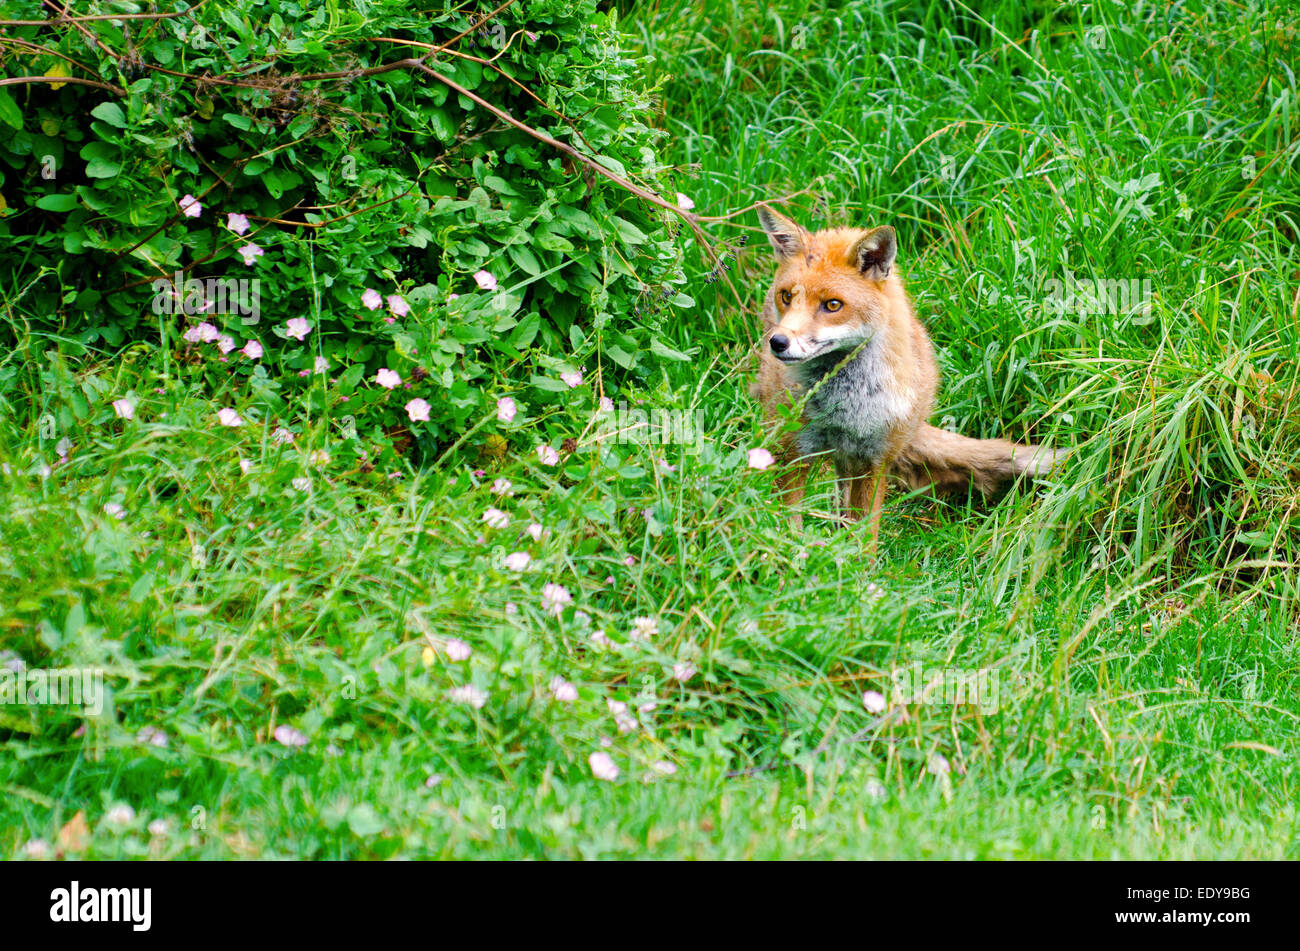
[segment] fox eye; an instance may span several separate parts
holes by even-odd
[[[843,302],[837,299],[828,299],[822,304],[828,312],[835,312],[841,309],[843,305]]]
[[[780,293],[780,298],[781,302],[784,306],[788,306],[792,300],[792,293],[788,290],[782,290]]]

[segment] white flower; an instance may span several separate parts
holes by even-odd
[[[414,398],[406,404],[405,408],[411,421],[430,421],[430,404],[422,398]]]
[[[390,390],[401,384],[402,381],[400,375],[388,368],[382,368],[376,373],[375,382],[379,385]]]
[[[409,304],[401,296],[393,294],[388,296],[387,300],[390,311],[398,317],[405,316],[410,310]]]
[[[460,687],[452,688],[448,693],[449,699],[454,702],[468,705],[476,709],[480,709],[486,704],[488,696],[485,691],[472,685],[468,685]]]
[[[22,853],[25,858],[32,860],[44,860],[50,857],[52,850],[48,842],[42,839],[33,839],[25,843],[22,849]]]
[[[629,635],[630,640],[635,641],[648,640],[658,634],[658,625],[655,619],[648,617],[641,616],[634,618],[633,627]]]
[[[124,398],[113,401],[112,405],[115,415],[119,418],[130,420],[134,418],[134,403],[129,399]]]
[[[560,374],[561,380],[571,388],[575,388],[581,385],[583,381],[583,375],[581,370],[577,371],[564,372]]]
[[[314,372],[317,374],[324,374],[328,372],[329,368],[329,364],[328,359],[322,356],[315,357],[314,366]]]
[[[512,484],[509,479],[499,478],[493,482],[492,488],[493,494],[504,496],[513,496]]]
[[[514,399],[510,397],[502,397],[497,402],[497,416],[500,421],[506,423],[512,422],[516,415],[517,411],[517,405]]]
[[[302,476],[294,478],[291,482],[292,487],[299,492],[305,493],[309,491],[311,487],[311,482],[309,477]]]
[[[950,766],[948,761],[943,755],[936,752],[931,754],[928,758],[927,763],[927,772],[937,776],[946,776],[950,771]]]
[[[453,638],[446,641],[444,647],[448,659],[454,662],[460,662],[468,659],[472,654],[472,648],[466,642]]]
[[[103,505],[103,511],[109,515],[120,520],[124,519],[126,515],[124,507],[118,503],[114,502],[110,502]]]
[[[327,466],[331,460],[331,456],[328,450],[321,450],[315,450],[309,453],[308,458],[309,464],[315,467]]]
[[[748,457],[748,464],[749,468],[761,470],[768,468],[773,464],[774,460],[773,456],[767,449],[761,448],[757,448],[749,450]]]
[[[660,760],[652,764],[651,767],[656,773],[663,775],[672,775],[676,773],[677,767],[671,762]]]
[[[216,341],[217,346],[222,354],[226,354],[235,349],[235,342],[229,335],[220,335]]]
[[[233,408],[222,408],[217,414],[220,423],[225,426],[233,428],[242,426],[244,422],[238,413]]]
[[[486,522],[491,528],[501,529],[506,527],[509,522],[509,516],[504,512],[494,507],[490,507],[482,514],[481,521]]]
[[[134,821],[136,815],[134,810],[131,806],[123,804],[119,804],[113,806],[106,811],[103,818],[105,823],[111,826],[122,827],[128,825]]]
[[[575,686],[571,683],[556,675],[550,682],[549,689],[556,701],[569,703],[578,700],[578,694]]]
[[[542,537],[544,530],[542,525],[534,522],[529,525],[526,529],[526,533],[535,541],[540,541]]]
[[[239,461],[241,472],[246,475],[253,469],[254,465],[251,460],[241,458]]]
[[[611,782],[615,781],[621,773],[610,756],[603,752],[596,752],[589,755],[589,764],[595,778]]]
[[[879,779],[872,777],[866,781],[864,789],[866,795],[869,801],[874,802],[879,802],[887,797],[887,791],[885,786]]]
[[[272,433],[272,441],[273,445],[281,445],[287,442],[292,442],[294,439],[294,433],[283,427],[279,427]]]
[[[152,821],[148,824],[147,829],[151,836],[162,837],[168,835],[171,829],[170,822],[166,819],[160,818]]]
[[[690,662],[684,662],[673,665],[673,679],[686,684],[698,671],[696,667]]]
[[[520,572],[524,571],[527,567],[532,557],[526,552],[513,552],[505,557],[504,562],[505,566],[511,571]]]
[[[864,708],[869,712],[878,714],[884,711],[887,707],[887,702],[885,697],[880,692],[874,691],[868,691],[863,694],[862,700]]]
[[[600,648],[608,648],[612,643],[606,634],[603,629],[597,629],[591,635],[589,639],[594,645]]]
[[[601,397],[599,404],[599,410],[602,414],[614,411],[614,405],[612,399],[608,397]]]

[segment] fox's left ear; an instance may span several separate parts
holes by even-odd
[[[866,277],[879,281],[888,277],[896,257],[897,247],[896,233],[891,226],[886,225],[872,229],[857,241],[850,253],[850,262]]]

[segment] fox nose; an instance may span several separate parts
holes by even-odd
[[[774,334],[770,340],[770,346],[773,353],[778,355],[787,351],[790,345],[790,340],[785,334]]]

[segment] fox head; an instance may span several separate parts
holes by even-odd
[[[771,292],[777,324],[770,329],[768,345],[775,358],[789,365],[831,353],[849,350],[871,337],[902,294],[901,284],[892,272],[898,244],[893,227],[882,226],[869,230],[842,228],[812,233],[761,204],[757,212],[776,254],[778,266]]]

